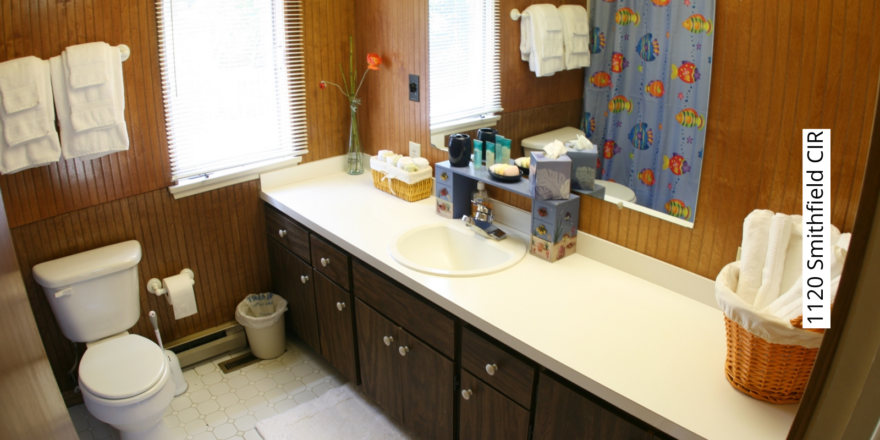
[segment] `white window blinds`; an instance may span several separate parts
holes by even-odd
[[[300,0],[158,0],[157,5],[162,83],[173,181],[244,167],[275,162],[307,153],[306,146],[302,6]]]
[[[499,6],[497,0],[429,0],[429,29],[430,123],[433,132],[441,127],[460,125],[491,114],[502,111],[500,99],[499,22]]]

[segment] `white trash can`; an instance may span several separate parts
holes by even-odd
[[[283,316],[287,308],[287,301],[280,296],[270,293],[250,294],[237,306],[235,315],[238,322],[245,327],[247,338],[253,355],[261,359],[275,359],[285,351],[285,329]]]

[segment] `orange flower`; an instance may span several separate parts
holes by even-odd
[[[378,54],[372,53],[368,53],[367,56],[368,69],[373,70],[379,70],[378,66],[382,64],[382,58]]]

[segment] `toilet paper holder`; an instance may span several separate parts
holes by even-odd
[[[147,283],[147,289],[149,292],[159,296],[163,295],[167,293],[167,289],[163,287],[164,285],[161,279],[155,278],[151,278]],[[193,285],[195,284],[194,277],[194,273],[190,268],[185,268],[179,273],[188,275],[192,281]]]

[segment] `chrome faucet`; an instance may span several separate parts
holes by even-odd
[[[494,217],[491,209],[483,204],[472,201],[476,208],[476,212],[473,219],[465,214],[461,220],[472,230],[477,234],[483,237],[497,241],[503,240],[507,237],[506,233],[492,224]]]

